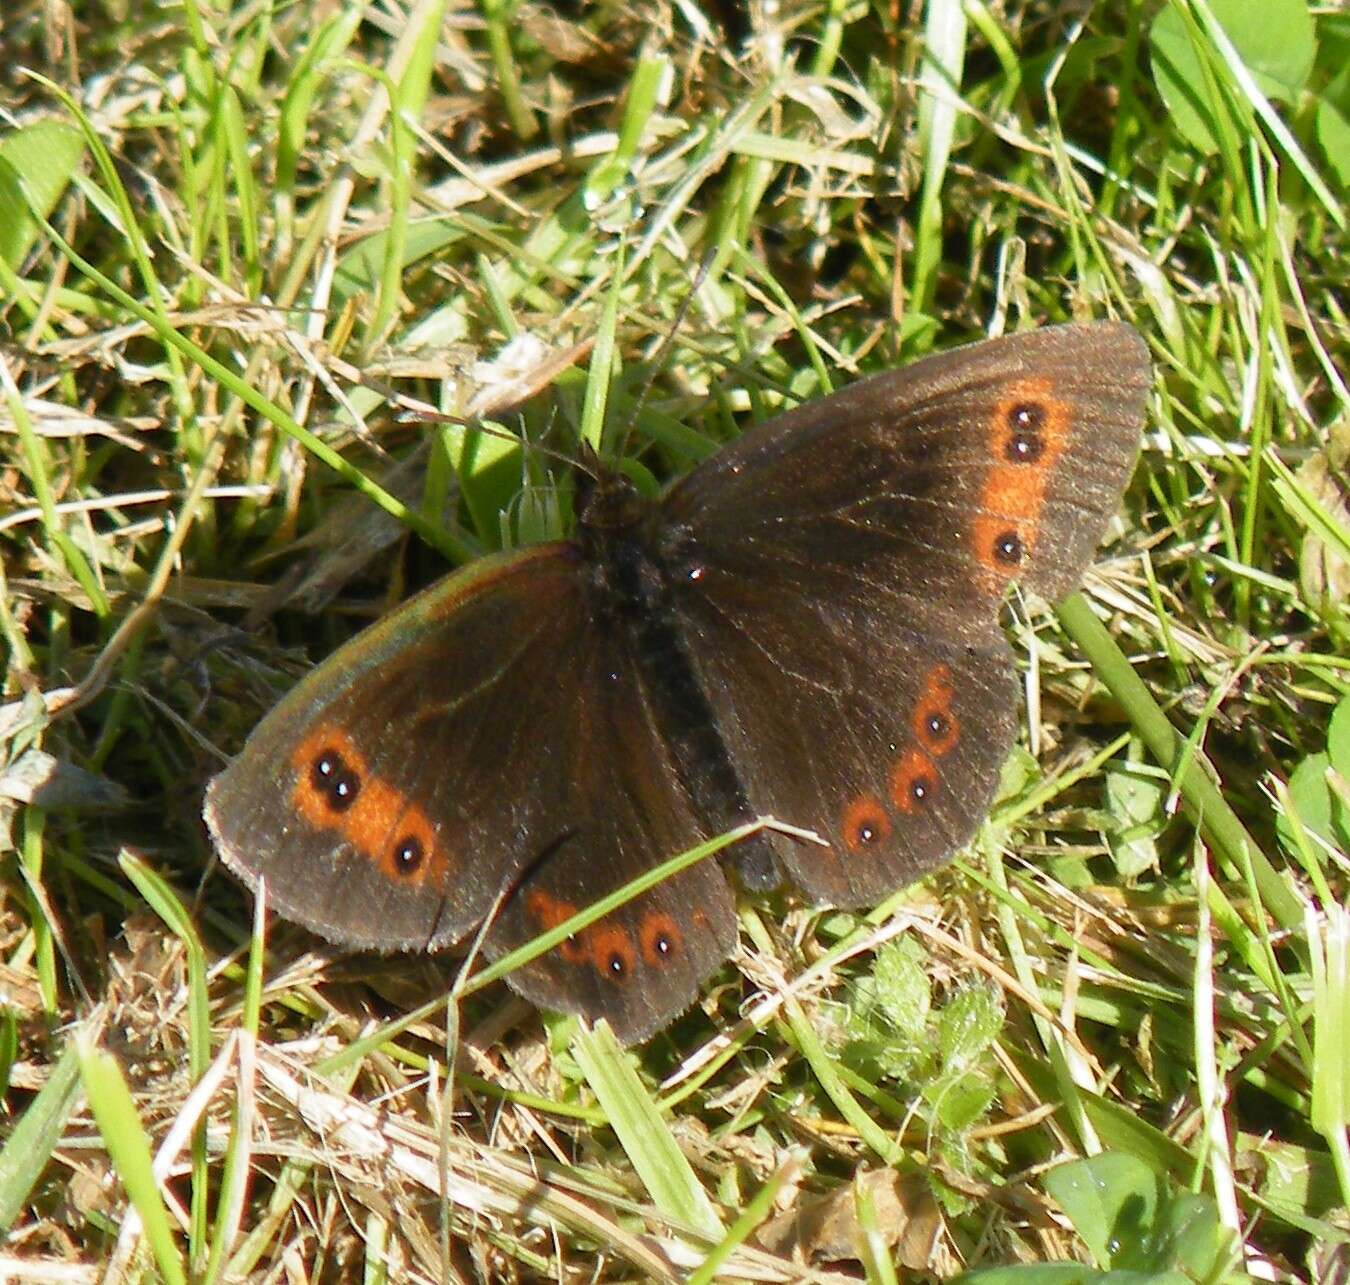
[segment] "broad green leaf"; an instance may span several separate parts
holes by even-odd
[[[893,939],[878,950],[873,972],[876,1003],[900,1034],[913,1040],[920,1039],[927,1023],[931,1006],[931,984],[927,974],[907,942]]]
[[[1164,821],[1163,809],[1167,791],[1167,781],[1160,776],[1149,774],[1133,762],[1107,770],[1105,788],[1107,809],[1117,824],[1108,835],[1108,842],[1116,869],[1123,878],[1132,879],[1158,866],[1157,835]]]
[[[1264,95],[1271,99],[1293,102],[1307,81],[1317,51],[1314,28],[1305,0],[1209,0],[1211,10]],[[1228,109],[1213,99],[1202,63],[1182,17],[1174,6],[1162,10],[1149,33],[1154,78],[1178,131],[1200,152],[1208,155],[1218,150],[1214,114]],[[1222,82],[1228,81],[1217,58],[1211,61],[1211,75]]]
[[[1350,189],[1350,120],[1331,102],[1323,101],[1318,108],[1315,120],[1315,134],[1327,162],[1328,168],[1342,189]]]
[[[956,1278],[956,1285],[1193,1285],[1181,1272],[1154,1273],[1130,1271],[1101,1272],[1077,1263],[1053,1263],[1040,1265],[1021,1265],[971,1272]]]
[[[979,1079],[971,1075],[966,1075],[947,1083],[936,1097],[935,1111],[939,1124],[955,1133],[960,1133],[969,1128],[986,1113],[998,1090],[993,1083]]]
[[[1334,800],[1326,777],[1330,759],[1326,752],[1306,756],[1291,775],[1288,786],[1290,799],[1305,829],[1332,846],[1344,848],[1350,836],[1345,835],[1345,810]],[[1297,846],[1291,827],[1282,815],[1277,818],[1277,831],[1289,851],[1296,852]]]
[[[35,242],[39,229],[29,205],[44,217],[50,214],[68,185],[84,154],[84,139],[78,130],[60,121],[48,119],[40,121],[0,138],[0,259],[17,270]]]
[[[1046,1190],[1059,1204],[1101,1268],[1109,1268],[1123,1245],[1137,1246],[1149,1239],[1159,1201],[1159,1176],[1138,1158],[1121,1152],[1107,1152],[1091,1158],[1060,1165],[1046,1173],[1042,1182]]]
[[[1331,766],[1340,774],[1350,779],[1350,697],[1340,701],[1330,719],[1328,731],[1327,751]]]
[[[940,1055],[944,1065],[954,1070],[970,1066],[989,1046],[1002,1029],[1004,1010],[997,991],[982,983],[961,987],[942,1008],[939,1024],[939,1039]]]

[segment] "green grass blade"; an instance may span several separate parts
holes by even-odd
[[[11,1127],[0,1151],[0,1236],[8,1231],[20,1213],[41,1176],[70,1116],[78,1102],[80,1091],[80,1063],[75,1041],[67,1041],[60,1056],[50,1067],[46,1082]]]
[[[171,1220],[153,1172],[151,1144],[115,1058],[96,1047],[87,1031],[75,1036],[79,1068],[84,1089],[115,1172],[135,1208],[161,1276],[170,1285],[186,1285],[187,1277],[183,1258],[175,1240]]]
[[[719,1239],[724,1235],[722,1225],[712,1204],[653,1101],[606,1023],[600,1022],[593,1030],[578,1030],[571,1049],[634,1168],[657,1207],[671,1219]]]

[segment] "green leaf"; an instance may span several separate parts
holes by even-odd
[[[1214,1279],[1233,1250],[1232,1237],[1219,1221],[1217,1210],[1210,1199],[1185,1191],[1172,1194],[1162,1208],[1154,1237],[1154,1256],[1156,1260],[1184,1269],[1188,1276],[1197,1280]]]
[[[953,1071],[969,1067],[990,1045],[1002,1028],[1004,1012],[999,993],[989,986],[978,983],[958,990],[943,1008],[939,1023],[939,1041],[940,1055],[944,1066]]]
[[[1340,774],[1350,778],[1350,697],[1340,701],[1332,714],[1328,729],[1327,752],[1331,766]]]
[[[720,1240],[724,1232],[712,1204],[653,1101],[634,1070],[629,1055],[621,1049],[607,1023],[601,1021],[594,1029],[578,1031],[571,1050],[631,1162],[655,1204],[665,1215]]]
[[[276,147],[276,187],[289,194],[294,190],[295,180],[306,145],[314,100],[331,65],[345,53],[363,17],[360,8],[352,7],[321,24],[302,50],[294,65],[279,116]]]
[[[1101,1274],[1090,1268],[1079,1264],[1055,1263],[1051,1264],[1010,1266],[967,1272],[956,1278],[957,1285],[1085,1285],[1090,1281],[1098,1281]]]
[[[11,1071],[18,1054],[18,1024],[14,1011],[6,1004],[0,1011],[0,1100],[4,1099],[8,1091]]]
[[[80,1097],[79,1066],[74,1042],[70,1042],[49,1071],[43,1087],[13,1125],[0,1153],[0,1236],[8,1230],[27,1202]]]
[[[1327,787],[1330,797],[1330,821],[1333,834],[1342,852],[1350,852],[1350,778],[1350,697],[1340,702],[1332,715],[1328,731],[1327,754],[1332,771],[1342,779],[1337,785],[1327,782]]]
[[[0,140],[0,259],[17,270],[35,242],[39,230],[29,205],[43,217],[50,214],[68,185],[84,154],[84,141],[80,131],[60,121],[41,120]]]
[[[1120,1152],[1110,1152],[1059,1166],[1045,1175],[1045,1189],[1060,1205],[1100,1266],[1112,1269],[1094,1279],[1098,1281],[1204,1279],[1217,1275],[1232,1256],[1233,1245],[1211,1199],[1172,1190],[1165,1178],[1136,1157]]]
[[[1138,1247],[1149,1240],[1159,1200],[1159,1179],[1152,1169],[1134,1156],[1117,1152],[1109,1152],[1084,1160],[1067,1163],[1050,1170],[1042,1180],[1046,1191],[1057,1201],[1101,1268],[1113,1267],[1113,1257],[1124,1246]]]
[[[76,1051],[85,1092],[114,1171],[139,1214],[146,1237],[162,1278],[170,1285],[186,1285],[186,1271],[160,1187],[154,1175],[150,1139],[136,1109],[130,1091],[114,1057],[96,1046],[89,1032],[81,1031],[76,1038]]]
[[[1107,811],[1117,824],[1108,835],[1108,842],[1116,869],[1123,878],[1132,879],[1158,866],[1156,837],[1164,822],[1163,808],[1168,785],[1165,779],[1140,767],[1137,761],[1107,769],[1105,791]]]
[[[877,953],[873,972],[875,1002],[899,1034],[915,1042],[921,1038],[927,1024],[931,1005],[931,984],[928,976],[918,959],[916,949],[906,940],[894,939],[883,944]]]
[[[1315,118],[1315,135],[1326,159],[1329,170],[1336,179],[1342,189],[1350,189],[1350,120],[1332,102],[1324,100],[1319,105]]]
[[[1193,1285],[1186,1276],[1178,1272],[1153,1273],[1130,1271],[1101,1272],[1077,1263],[1055,1263],[1039,1265],[1020,1265],[971,1272],[956,1278],[956,1285]]]
[[[1343,848],[1347,845],[1347,836],[1344,832],[1344,809],[1334,802],[1326,776],[1331,761],[1327,752],[1306,756],[1291,775],[1288,787],[1291,804],[1296,810],[1304,828],[1328,844]],[[1281,814],[1277,819],[1277,832],[1290,853],[1297,853],[1297,843],[1290,824]]]
[[[1306,83],[1316,54],[1315,30],[1305,0],[1210,0],[1210,9],[1266,97],[1293,103]],[[1172,6],[1161,11],[1149,34],[1154,79],[1180,135],[1206,156],[1218,151],[1216,114],[1228,111],[1226,105],[1215,101],[1198,52],[1181,14]],[[1227,82],[1217,57],[1210,60],[1211,77]]]
[[[960,1133],[970,1127],[985,1114],[996,1095],[997,1090],[993,1084],[970,1075],[966,1075],[947,1082],[936,1097],[936,1116],[941,1125],[954,1133]]]

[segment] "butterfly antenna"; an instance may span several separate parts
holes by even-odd
[[[716,247],[710,247],[703,256],[691,282],[689,289],[679,306],[673,322],[649,364],[649,372],[622,432],[619,443],[618,458],[623,459],[636,426],[637,418],[649,395],[657,374],[661,370],[664,359],[681,327],[695,296],[706,280],[716,254]]]

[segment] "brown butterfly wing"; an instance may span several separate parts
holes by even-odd
[[[723,624],[715,648],[698,649],[700,675],[720,692],[721,727],[749,798],[757,810],[817,832],[830,846],[780,841],[777,854],[795,883],[814,903],[853,906],[872,904],[941,864],[968,839],[986,813],[1016,731],[1016,683],[1008,645],[997,633],[980,646],[918,633],[879,611],[838,611],[830,604],[816,603],[801,615],[812,623],[793,632]],[[835,650],[818,645],[827,637]]]
[[[665,506],[671,554],[687,571],[675,583],[690,656],[717,714],[719,728],[754,807],[821,832],[832,843],[828,856],[800,844],[781,850],[791,875],[811,897],[840,904],[863,904],[937,865],[968,838],[986,807],[1015,728],[1015,688],[1010,657],[997,625],[998,606],[1010,580],[1055,597],[1075,586],[1119,499],[1136,455],[1150,375],[1146,349],[1130,327],[1108,324],[1054,328],[956,350],[871,379],[760,426],[672,491]]]
[[[877,592],[918,620],[942,621],[947,635],[992,624],[992,607],[1012,579],[1054,600],[1074,586],[1089,562],[1133,468],[1151,375],[1147,349],[1131,326],[1111,322],[1047,328],[948,351],[862,381],[759,425],[673,488],[663,506],[667,521],[720,561],[726,575],[760,576],[772,563],[796,580],[811,580],[816,597],[851,599]],[[999,544],[999,536],[1013,536],[1014,549]]]
[[[540,751],[548,756],[528,787],[548,795],[544,807],[559,834],[520,884],[489,930],[486,950],[497,959],[708,836],[660,730],[660,716],[628,637],[619,629],[578,659],[579,671],[560,686],[573,703],[566,716],[571,730]],[[715,859],[706,859],[638,896],[511,976],[512,986],[538,1005],[593,1018],[606,1017],[625,1044],[647,1037],[691,1004],[704,981],[735,948],[735,906],[725,874]]]
[[[557,649],[576,649],[584,629],[574,561],[562,544],[486,560],[433,586],[349,642],[295,687],[256,728],[244,749],[209,786],[203,815],[226,863],[252,887],[265,876],[269,905],[286,917],[340,943],[372,949],[423,949],[457,941],[481,920],[500,888],[527,864],[531,854],[520,836],[534,812],[520,785],[534,775],[534,736],[563,734],[548,675]]]
[[[225,862],[253,888],[265,876],[270,907],[331,940],[362,949],[424,949],[458,942],[479,925],[503,892],[506,899],[487,941],[497,956],[654,866],[706,837],[654,730],[625,629],[588,610],[580,555],[573,545],[556,544],[482,561],[436,585],[357,637],[299,684],[258,726],[245,749],[208,787],[205,818]],[[708,861],[633,901],[509,979],[515,988],[543,1005],[611,1020],[626,1041],[650,1033],[688,1005],[735,944],[734,914],[726,877]]]

